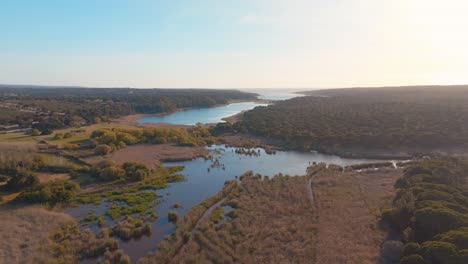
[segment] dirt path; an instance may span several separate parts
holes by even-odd
[[[206,210],[200,219],[195,223],[194,228],[190,231],[193,233],[202,222],[207,218],[208,218],[215,208],[221,205],[227,198],[223,198],[223,199],[219,201]]]

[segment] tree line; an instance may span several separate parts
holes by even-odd
[[[391,250],[400,256],[399,263],[406,264],[450,263],[457,264],[468,263],[468,188],[466,184],[468,173],[468,163],[464,160],[447,157],[439,157],[435,159],[423,161],[407,167],[404,172],[404,176],[397,181],[395,185],[398,191],[394,199],[392,208],[382,212],[382,222],[388,224],[401,236],[404,246],[399,250]]]
[[[249,99],[255,99],[257,94],[241,92],[236,90],[190,89],[141,89],[119,88],[78,88],[15,86],[0,86],[0,125],[18,125],[22,127],[33,127],[46,134],[50,133],[53,129],[97,123],[114,117],[137,113],[149,114],[170,112],[183,108],[194,108],[209,107],[226,103],[230,100]]]
[[[310,96],[301,97],[283,101],[268,106],[258,107],[245,113],[241,121],[231,125],[227,124],[219,125],[213,132],[222,132],[231,131],[243,133],[250,133],[280,140],[290,146],[301,148],[312,148],[318,150],[326,150],[332,148],[378,148],[421,147],[428,148],[465,146],[468,141],[468,86],[456,86],[454,87],[424,87],[400,88],[364,89],[348,89],[328,90],[312,92]]]

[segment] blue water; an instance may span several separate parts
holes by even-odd
[[[168,123],[173,124],[194,125],[198,123],[215,123],[224,122],[223,118],[229,117],[237,114],[241,112],[246,110],[250,110],[257,106],[263,106],[267,104],[260,104],[252,102],[244,102],[242,103],[233,103],[228,105],[216,107],[208,108],[193,109],[182,111],[177,112],[172,114],[159,116],[146,116],[138,120],[138,122],[143,123]]]
[[[301,96],[305,96],[303,95],[290,92],[263,92],[265,93],[261,93],[258,97],[260,99],[271,100],[276,101],[281,100],[285,100]]]
[[[170,234],[175,230],[175,225],[167,220],[168,211],[176,211],[181,218],[188,210],[222,189],[225,181],[234,179],[249,170],[265,175],[273,176],[279,173],[294,175],[304,175],[308,166],[315,162],[320,163],[335,164],[343,166],[360,163],[370,162],[373,160],[361,159],[348,159],[330,155],[326,155],[315,152],[279,151],[274,155],[267,155],[263,149],[255,149],[260,156],[249,156],[235,153],[235,148],[216,145],[208,148],[213,159],[218,159],[221,166],[212,168],[213,161],[200,158],[189,161],[164,163],[165,166],[182,165],[185,169],[179,173],[185,176],[186,181],[171,184],[167,189],[157,191],[161,196],[161,203],[154,209],[160,218],[152,224],[152,236],[120,243],[120,247],[135,261],[149,251],[154,251],[165,236]],[[182,208],[171,208],[176,203],[181,204]]]

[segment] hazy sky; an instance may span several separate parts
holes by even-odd
[[[298,88],[429,84],[455,84],[468,83],[468,1],[462,0],[225,0],[159,0],[1,0],[0,5],[0,83],[17,84],[70,85],[94,86],[243,88],[250,87],[294,87]]]

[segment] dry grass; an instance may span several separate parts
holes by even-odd
[[[33,136],[20,132],[22,133],[0,133],[0,142],[3,143],[9,143],[13,142],[24,143],[34,143],[34,137],[31,137]]]
[[[169,263],[312,263],[314,256],[314,242],[313,207],[310,201],[307,186],[308,177],[277,176],[271,179],[264,179],[251,175],[243,177],[242,181],[228,196],[225,202],[235,207],[233,211],[220,214],[220,209],[213,210],[210,217],[203,218],[202,222],[198,224],[196,229],[186,238],[186,242],[176,256],[169,261]],[[158,262],[159,258],[154,258],[152,262]]]
[[[4,207],[0,209],[0,235],[2,239],[0,241],[0,263],[32,263],[33,255],[37,249],[41,240],[47,237],[52,230],[59,225],[72,220],[71,217],[63,213],[54,212],[38,207],[29,207],[16,209]]]
[[[326,170],[319,172],[313,179],[313,190],[318,210],[317,257],[316,262],[321,264],[336,263],[361,264],[378,262],[380,247],[386,233],[378,228],[378,221],[379,209],[391,202],[391,197],[394,192],[393,184],[401,175],[401,171],[393,169],[381,169],[376,171],[350,172],[342,173],[338,171]]]
[[[45,173],[37,173],[36,175],[41,183],[45,183],[54,180],[65,180],[70,179],[70,175],[67,173],[47,173],[43,172]]]
[[[107,157],[96,157],[85,159],[85,161],[91,164],[95,164],[105,159],[109,159],[117,163],[123,163],[129,161],[142,163],[150,167],[154,168],[154,166],[159,164],[163,161],[170,160],[189,160],[200,156],[207,155],[208,151],[203,147],[187,147],[177,146],[174,144],[142,144],[129,146],[114,152]]]

